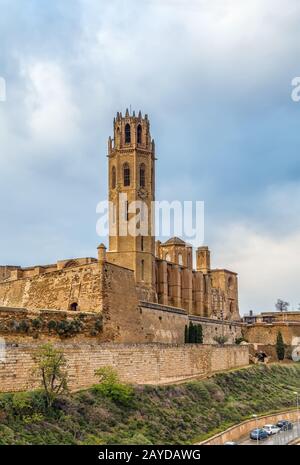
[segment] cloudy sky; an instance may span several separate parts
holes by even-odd
[[[241,312],[273,309],[275,300],[280,297],[297,307],[300,300],[299,282],[300,276],[300,162],[300,103],[291,101],[292,79],[300,74],[300,0],[132,0],[53,0],[49,3],[38,0],[0,0],[0,74],[7,82],[7,101],[0,104],[0,216],[0,263],[26,265],[52,263],[58,259],[81,256],[95,256],[99,238],[96,234],[96,204],[107,196],[107,138],[111,133],[114,114],[129,107],[148,113],[157,149],[157,199],[205,200],[205,242],[212,250],[213,266],[231,268],[239,272]]]

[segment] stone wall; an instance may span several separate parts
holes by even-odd
[[[275,345],[278,332],[279,330],[282,334],[283,338],[285,344],[291,346],[300,344],[296,341],[300,339],[300,323],[291,323],[275,322],[270,324],[264,323],[258,323],[251,325],[245,325],[243,330],[245,337],[249,343],[255,343]]]
[[[214,337],[223,335],[228,337],[228,344],[234,344],[236,338],[242,337],[242,324],[238,322],[230,322],[207,318],[189,315],[182,309],[172,307],[153,303],[141,302],[141,328],[144,335],[144,341],[148,342],[169,343],[175,343],[180,344],[184,342],[185,328],[190,322],[201,325],[203,330],[203,340],[204,344],[216,344]]]
[[[0,336],[5,337],[6,341],[11,341],[17,343],[27,343],[56,342],[70,340],[78,342],[80,341],[91,342],[103,342],[104,338],[103,333],[103,321],[102,314],[92,312],[88,313],[67,311],[48,310],[36,311],[30,311],[26,309],[16,308],[0,308]]]
[[[255,427],[261,428],[267,424],[275,424],[279,421],[283,419],[287,420],[293,423],[299,420],[299,410],[287,410],[279,413],[268,415],[261,416],[256,419],[247,420],[239,424],[227,429],[227,430],[212,437],[211,438],[200,443],[200,445],[223,445],[227,442],[232,441],[236,442],[247,436],[251,430],[257,428]],[[255,441],[252,442],[255,444]]]
[[[41,268],[36,269],[36,275],[29,278],[19,278],[18,276],[14,279],[0,283],[0,306],[26,308],[30,310],[50,309],[63,310],[69,310],[73,303],[77,303],[77,310],[84,311],[99,312],[102,308],[102,304],[100,288],[101,276],[100,269],[97,263],[84,266],[78,266],[50,272],[44,274]]]
[[[144,344],[102,344],[98,345],[84,344],[62,344],[56,346],[64,351],[67,360],[69,377],[70,375],[69,385],[72,390],[87,388],[96,383],[97,379],[94,374],[95,370],[103,366],[111,366],[115,368],[123,381],[139,384],[152,384],[169,383],[191,378],[206,377],[217,371],[247,365],[249,361],[248,346],[241,347],[235,346],[219,347],[204,345],[174,345]],[[35,365],[33,357],[38,347],[36,344],[14,344],[8,343],[6,349],[6,356],[0,364],[0,392],[27,390],[39,386],[33,375]]]

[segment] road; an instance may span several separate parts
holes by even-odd
[[[284,431],[281,432],[271,436],[264,440],[262,440],[258,441],[258,445],[285,445],[287,444],[298,437],[300,437],[300,425],[295,424],[294,422],[293,428],[292,430]],[[237,442],[240,445],[257,445],[257,441],[249,439],[249,435],[247,438],[241,438],[241,440]]]

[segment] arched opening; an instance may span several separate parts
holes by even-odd
[[[171,260],[169,253],[168,252],[165,256],[165,260],[170,262]]]
[[[234,285],[233,277],[231,275],[228,279],[228,287],[231,291],[233,289]]]
[[[130,169],[128,163],[125,163],[123,166],[123,180],[124,186],[130,186]]]
[[[131,131],[130,124],[127,123],[125,126],[125,143],[131,143]]]
[[[143,162],[140,166],[140,187],[145,187],[145,172],[146,168],[144,163]]]
[[[78,303],[77,302],[73,302],[70,306],[70,310],[73,311],[77,311],[78,307]]]
[[[139,124],[137,128],[137,143],[140,144],[142,143],[142,128],[140,124]]]
[[[116,187],[116,169],[114,166],[112,169],[112,182],[111,180],[112,189],[115,189]]]
[[[183,265],[183,258],[182,254],[179,254],[178,257],[178,263],[179,265]]]

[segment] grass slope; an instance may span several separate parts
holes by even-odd
[[[231,372],[217,374],[208,380],[190,382],[185,384],[155,387],[151,386],[138,386],[134,388],[134,395],[128,406],[123,406],[105,396],[97,388],[62,397],[56,401],[54,408],[49,413],[45,410],[43,396],[38,392],[27,394],[0,394],[0,444],[179,444],[188,444],[202,439],[235,423],[242,421],[254,413],[264,413],[295,406],[295,396],[292,392],[300,389],[300,364],[289,365],[256,366]]]

